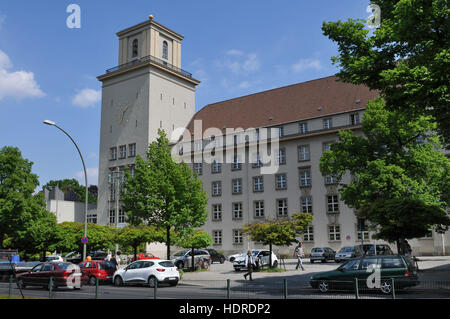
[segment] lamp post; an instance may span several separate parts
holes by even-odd
[[[49,120],[45,120],[43,123],[47,125],[54,126],[63,132],[64,134],[68,136],[75,146],[80,156],[83,166],[85,178],[85,208],[84,237],[87,237],[87,223],[88,201],[88,181],[86,168],[85,163],[80,150],[78,146],[74,140],[65,130],[60,127],[54,122]],[[86,243],[83,243],[83,262],[86,258]]]

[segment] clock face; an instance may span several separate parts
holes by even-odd
[[[130,110],[131,106],[129,103],[125,103],[120,107],[119,116],[119,124],[126,124],[128,121],[128,117],[130,113]]]

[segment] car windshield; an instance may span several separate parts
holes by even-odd
[[[344,247],[339,251],[343,253],[346,252],[352,252],[354,251],[354,247]]]
[[[323,249],[321,248],[314,248],[310,251],[313,252],[323,252]]]
[[[358,270],[360,262],[360,259],[353,259],[346,262],[337,269],[348,270]]]
[[[258,250],[256,250],[252,252],[253,257],[254,256],[258,255],[260,251]]]
[[[173,263],[170,261],[162,261],[164,262],[159,262],[159,266],[160,265],[167,268],[174,267],[175,267]]]
[[[173,255],[178,257],[179,256],[183,256],[188,252],[186,251],[180,251],[176,253]]]
[[[60,268],[65,270],[66,269],[67,269],[70,264],[68,263],[58,262],[60,263],[52,263],[58,266]]]

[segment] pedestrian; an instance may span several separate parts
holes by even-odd
[[[245,274],[244,275],[245,280],[247,280],[247,276],[249,276],[251,281],[253,281],[252,277],[253,267],[255,264],[254,258],[251,250],[248,250],[248,252],[245,259],[245,265],[247,268],[248,272]]]
[[[116,255],[116,260],[118,269],[120,269],[121,258],[120,257],[120,252],[118,251]]]
[[[111,261],[112,255],[110,251],[109,251],[106,257],[106,261],[109,261],[107,262]]]
[[[110,262],[114,265],[115,269],[118,269],[118,265],[117,261],[116,256],[117,255],[113,254],[110,261],[112,261]]]
[[[303,271],[305,271],[302,261],[302,257],[304,257],[303,245],[302,242],[299,242],[298,246],[295,248],[294,257],[297,256],[298,261],[295,269],[298,270],[300,265]]]

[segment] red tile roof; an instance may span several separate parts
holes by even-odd
[[[188,126],[189,131],[193,134],[194,120],[202,120],[203,131],[212,127],[222,129],[226,126],[228,128],[254,128],[277,125],[283,123],[297,121],[365,108],[368,101],[373,99],[380,94],[376,91],[372,91],[364,85],[355,85],[339,81],[336,76],[331,76],[262,92],[207,105],[195,114]]]

